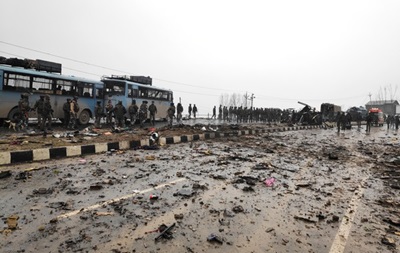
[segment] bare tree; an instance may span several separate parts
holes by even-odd
[[[220,100],[220,105],[229,107],[231,106],[235,107],[244,106],[246,102],[244,99],[245,95],[240,94],[238,93],[234,93],[230,94],[224,93],[225,94],[221,94],[220,97],[219,102]]]
[[[397,85],[393,88],[394,87],[390,84],[383,87],[381,86],[376,96],[375,96],[377,101],[390,100],[397,100]]]

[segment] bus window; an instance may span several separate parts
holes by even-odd
[[[168,97],[169,93],[170,92],[164,91],[162,93],[161,99],[166,100],[170,101],[169,100],[169,95]]]
[[[57,87],[56,94],[67,95],[75,95],[75,92],[73,88],[73,83],[71,81],[65,80],[56,80],[56,85]],[[58,91],[61,90],[61,92]]]
[[[30,87],[30,77],[26,75],[17,74],[5,73],[4,76],[4,90],[28,90]]]
[[[128,97],[133,98],[137,98],[138,96],[138,90],[136,89],[131,85],[129,85],[128,88]]]
[[[147,98],[148,96],[148,90],[144,88],[139,88],[139,97],[143,98]]]
[[[101,99],[103,98],[104,94],[103,93],[103,89],[97,88],[96,91],[96,98]]]
[[[32,87],[33,91],[34,92],[38,93],[53,94],[53,87],[52,89],[53,80],[47,78],[39,77],[33,77]]]
[[[110,95],[125,95],[125,89],[124,84],[122,84],[111,82],[107,82],[106,85],[106,93]]]
[[[78,96],[87,97],[93,98],[93,87],[94,85],[90,83],[86,83],[80,82],[78,84]]]

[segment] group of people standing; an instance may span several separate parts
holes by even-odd
[[[123,106],[122,101],[118,101],[118,102],[114,107],[110,99],[105,107],[106,112],[104,114],[101,106],[101,102],[99,100],[95,110],[95,127],[100,127],[100,122],[101,118],[105,116],[107,125],[113,125],[113,118],[115,118],[115,127],[126,128],[125,121],[125,116],[127,112],[130,120],[130,125],[133,126],[138,119],[140,122],[140,126],[144,127],[144,124],[148,118],[149,113],[151,123],[154,127],[157,112],[157,108],[153,100],[148,107],[148,101],[143,101],[139,107],[136,103],[136,100],[133,99],[131,104],[128,108],[128,110]]]
[[[42,131],[52,130],[52,120],[54,111],[52,107],[49,95],[40,95],[39,99],[34,104],[33,108],[30,107],[29,98],[29,94],[23,93],[18,103],[18,113],[19,117],[18,122],[18,128],[27,128],[28,126],[29,115],[28,115],[30,111],[36,111],[38,121],[37,128]],[[73,99],[68,98],[63,106],[64,116],[64,123],[65,127],[71,129],[75,129],[77,125],[77,117],[79,110],[78,97],[74,97]]]

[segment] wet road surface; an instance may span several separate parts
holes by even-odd
[[[396,184],[396,170],[400,165],[397,160],[399,143],[396,131],[373,128],[370,135],[356,129],[339,134],[333,129],[295,131],[244,136],[163,146],[156,150],[133,150],[109,152],[104,154],[4,167],[2,171],[11,169],[13,175],[0,179],[1,217],[4,223],[0,243],[0,252],[327,252],[397,252],[395,248],[398,244],[399,212],[398,188],[390,187]],[[160,233],[157,229],[163,224],[171,226],[172,238],[155,239]]]

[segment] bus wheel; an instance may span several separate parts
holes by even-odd
[[[88,110],[84,110],[80,113],[78,121],[79,121],[80,126],[81,125],[87,125],[89,123],[90,119],[90,114]]]
[[[14,108],[10,111],[8,115],[8,119],[12,120],[16,120],[21,118],[21,114],[18,108],[16,107]]]

